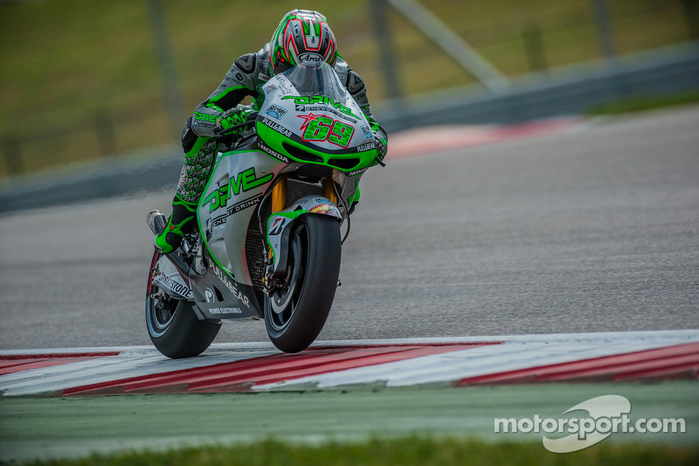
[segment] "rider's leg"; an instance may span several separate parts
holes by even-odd
[[[155,236],[155,248],[162,253],[168,253],[178,248],[184,235],[192,232],[196,226],[196,206],[208,180],[219,144],[215,139],[197,136],[191,128],[191,117],[185,124],[182,139],[183,148],[185,153],[184,165],[181,174],[172,206],[172,214],[164,230]]]

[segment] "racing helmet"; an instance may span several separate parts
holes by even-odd
[[[271,75],[279,74],[296,65],[319,66],[324,63],[334,66],[337,59],[337,43],[334,35],[327,22],[326,17],[315,11],[295,9],[286,14],[273,34],[271,42]]]

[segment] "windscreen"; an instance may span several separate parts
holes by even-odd
[[[282,73],[294,86],[301,96],[327,96],[338,102],[344,102],[346,99],[346,88],[340,81],[334,69],[329,65],[325,63],[319,66],[310,66],[298,65]]]

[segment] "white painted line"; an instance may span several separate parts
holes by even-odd
[[[158,353],[147,356],[130,354],[125,352],[117,356],[109,356],[96,358],[83,361],[28,370],[0,376],[0,390],[7,396],[15,396],[46,392],[54,392],[71,388],[174,371],[204,367],[274,354],[269,352],[258,352],[230,353],[209,355],[192,358],[173,360],[161,355]]]
[[[657,338],[633,339],[625,338],[621,341],[611,344],[605,338],[595,342],[574,339],[561,341],[543,342],[532,340],[509,341],[499,345],[488,345],[466,350],[427,356],[383,364],[378,366],[363,367],[301,378],[273,384],[256,385],[253,389],[262,390],[289,388],[298,385],[317,384],[318,389],[355,384],[367,384],[384,383],[388,386],[402,386],[455,381],[463,378],[524,369],[538,366],[571,362],[587,359],[666,347],[679,344],[675,338]],[[699,334],[691,341],[699,341]]]
[[[299,385],[327,388],[347,385],[384,383],[388,386],[405,386],[456,381],[469,377],[480,376],[530,368],[679,345],[699,341],[699,330],[681,330],[572,334],[554,334],[443,338],[385,339],[316,342],[314,346],[347,347],[502,342],[461,350],[451,351],[392,362],[329,372],[280,382],[256,385],[252,389],[259,390],[290,389]],[[24,370],[0,376],[0,389],[6,397],[59,391],[67,389],[175,371],[200,368],[281,353],[268,342],[260,343],[233,343],[215,344],[200,357],[172,360],[161,355],[153,347],[71,348],[0,351],[0,356],[67,354],[118,352],[118,355],[95,357],[87,360]]]
[[[679,344],[696,341],[699,337],[699,329],[683,329],[681,330],[635,331],[625,332],[602,332],[547,334],[471,336],[457,337],[434,337],[382,339],[336,340],[326,340],[314,342],[313,346],[356,346],[371,345],[469,343],[505,341],[539,341],[547,343],[552,343],[562,341],[616,342],[646,340],[664,340],[671,339]],[[160,354],[152,345],[133,346],[89,347],[34,349],[22,349],[0,350],[0,356],[35,355],[58,353],[77,354],[82,353],[117,352],[127,352],[131,354],[156,355]],[[239,342],[235,343],[215,343],[203,354],[242,350],[254,351],[259,350],[265,351],[269,350],[278,352],[271,342]]]

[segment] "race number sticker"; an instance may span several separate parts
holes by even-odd
[[[352,126],[332,118],[326,115],[317,115],[310,113],[307,115],[296,115],[300,118],[305,119],[299,130],[303,131],[302,140],[310,142],[319,142],[326,141],[343,148],[347,148],[349,145],[355,130]]]

